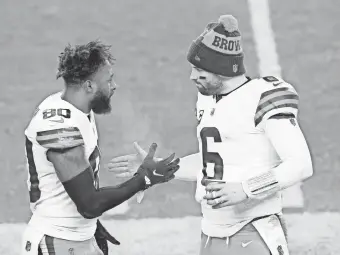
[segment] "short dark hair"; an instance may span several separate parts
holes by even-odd
[[[103,44],[100,40],[95,40],[97,41],[92,41],[84,45],[76,45],[73,47],[69,44],[65,47],[64,51],[59,56],[59,62],[58,66],[57,79],[62,77],[67,84],[76,84],[86,80],[92,75],[108,60],[112,65],[114,60],[115,60],[110,52],[111,45],[107,45]]]

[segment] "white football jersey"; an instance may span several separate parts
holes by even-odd
[[[47,235],[59,238],[70,240],[80,241],[89,239],[93,237],[96,227],[96,219],[85,219],[77,210],[76,206],[67,193],[58,178],[53,165],[46,157],[47,149],[64,149],[83,144],[84,146],[86,155],[89,160],[94,171],[94,186],[99,189],[99,184],[98,177],[100,154],[98,146],[98,136],[93,111],[88,115],[79,110],[69,103],[61,99],[62,92],[59,92],[48,97],[39,105],[33,117],[25,131],[26,141],[26,149],[28,176],[27,182],[29,191],[31,210],[33,214],[29,223]]]
[[[201,183],[204,174],[208,177],[215,179],[239,183],[263,172],[268,171],[282,162],[264,132],[265,122],[271,116],[282,113],[291,113],[297,116],[298,104],[298,95],[294,88],[283,80],[273,77],[258,78],[249,81],[229,94],[218,98],[211,96],[204,96],[199,93],[196,109],[198,123],[197,130],[200,152],[202,156],[203,170],[199,172],[197,180],[196,200],[201,203],[203,216],[202,225],[202,231],[209,236],[225,237],[233,234],[254,218],[271,214],[280,213],[282,209],[281,193],[279,192],[263,200],[248,200],[243,203],[218,209],[212,209],[203,198],[205,194],[205,188]]]

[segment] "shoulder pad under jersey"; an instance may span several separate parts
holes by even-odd
[[[52,98],[48,98],[40,104],[36,113],[26,132],[28,132],[31,137],[35,137],[36,142],[43,147],[49,149],[66,149],[85,144],[77,122],[77,115],[79,112],[71,105],[65,101]]]

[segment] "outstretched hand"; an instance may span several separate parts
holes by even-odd
[[[171,154],[170,156],[165,159],[161,160],[155,160],[154,157],[157,148],[157,144],[153,143],[150,147],[148,153],[144,159],[142,163],[138,169],[136,174],[142,175],[145,180],[145,189],[157,184],[167,182],[175,178],[175,172],[178,171],[180,159],[178,158],[175,159],[175,153]]]
[[[139,167],[148,154],[145,150],[141,148],[137,142],[134,142],[134,148],[136,152],[135,154],[131,154],[115,157],[111,159],[107,166],[109,171],[114,173],[116,177],[121,178],[132,177],[137,171]],[[162,160],[158,158],[157,158],[153,158],[156,162]]]

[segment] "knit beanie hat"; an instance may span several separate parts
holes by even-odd
[[[232,77],[241,75],[245,73],[245,68],[243,62],[244,55],[241,45],[241,36],[236,18],[231,15],[224,15],[219,18],[218,22],[210,23],[206,26],[205,30],[192,44],[187,55],[187,59],[190,63],[199,68],[212,73],[228,77]]]

